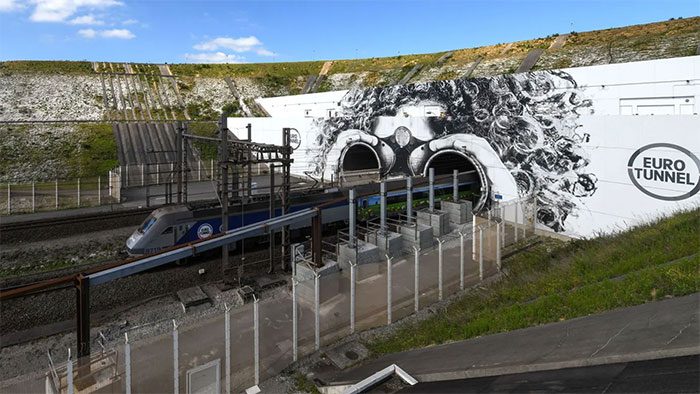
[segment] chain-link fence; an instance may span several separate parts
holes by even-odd
[[[3,185],[4,190],[0,191],[0,214],[12,215],[12,214],[95,206],[117,203],[119,202],[119,186],[115,188],[111,181],[111,176],[101,177],[81,178],[70,180],[57,180],[49,182],[8,183]]]
[[[384,255],[377,261],[338,262],[329,259],[347,254],[324,250],[324,267],[316,268],[311,263],[308,243],[294,250],[295,270],[286,287],[277,288],[232,308],[225,305],[206,319],[168,322],[168,332],[141,338],[135,328],[128,341],[122,341],[114,349],[105,349],[92,355],[89,360],[73,361],[56,368],[54,359],[45,384],[54,392],[70,392],[71,382],[77,390],[81,382],[90,382],[102,392],[239,392],[278,374],[297,360],[356,332],[393,323],[499,273],[503,248],[534,235],[534,199],[524,199],[472,217],[471,221],[454,227],[450,233],[432,239],[431,243],[420,248],[409,243],[393,256]],[[350,245],[349,234],[345,233],[337,241]]]

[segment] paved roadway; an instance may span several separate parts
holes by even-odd
[[[696,393],[700,391],[700,355],[688,356],[575,368],[468,379],[421,383],[402,389],[399,393],[483,393],[488,392],[511,393],[536,392],[595,393]]]
[[[397,364],[421,382],[450,380],[577,367],[632,361],[700,354],[700,292],[692,295],[664,300],[575,319],[447,344],[387,355],[348,371],[321,376],[322,380],[330,384],[354,383],[391,364]]]

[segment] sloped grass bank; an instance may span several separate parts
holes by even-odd
[[[549,239],[527,251],[503,261],[504,279],[485,287],[470,292],[429,319],[406,326],[389,336],[375,340],[367,345],[375,354],[390,353],[538,325],[598,313],[615,308],[636,305],[669,296],[680,296],[700,291],[700,209],[693,209],[623,233],[586,240],[578,240],[567,243]]]
[[[0,181],[5,182],[31,182],[52,181],[56,179],[70,179],[103,176],[117,165],[117,147],[111,125],[106,123],[82,123],[80,124],[65,124],[7,125],[0,127]]]

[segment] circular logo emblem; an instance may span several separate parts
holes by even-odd
[[[296,150],[300,146],[301,142],[301,137],[299,132],[295,129],[290,129],[290,133],[289,137],[290,141],[290,146],[292,150]]]
[[[203,223],[205,224],[200,225],[197,230],[197,235],[199,239],[203,239],[212,236],[213,232],[213,227],[208,223]]]
[[[674,144],[666,143],[655,143],[644,146],[633,153],[628,162],[628,174],[633,184],[645,194],[654,198],[667,201],[676,201],[685,199],[697,194],[700,189],[700,161],[692,152],[685,148]]]

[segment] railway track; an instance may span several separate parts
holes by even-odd
[[[105,212],[75,216],[33,220],[20,222],[0,224],[0,245],[13,244],[24,242],[32,242],[60,238],[73,235],[87,233],[107,229],[137,225],[142,222],[145,218],[154,208],[151,207],[117,211]]]

